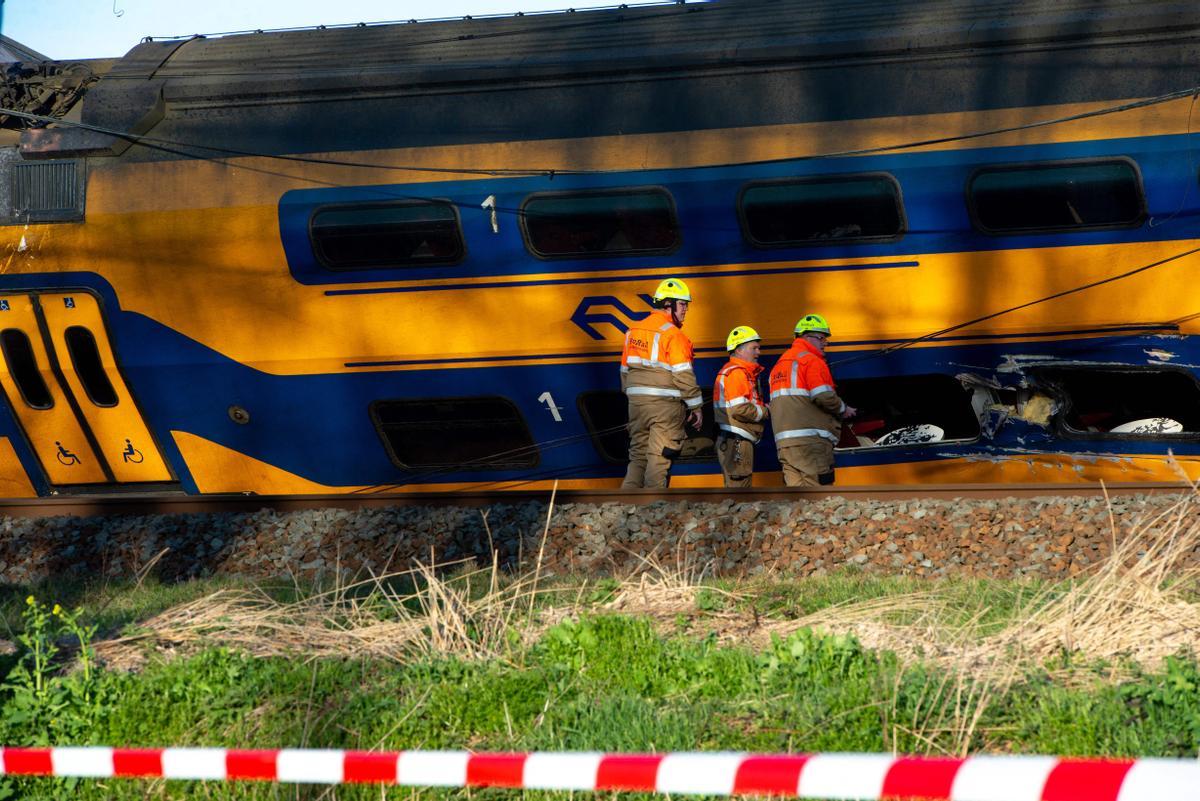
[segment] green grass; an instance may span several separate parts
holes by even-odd
[[[791,581],[714,582],[722,589],[743,596],[739,601],[723,604],[724,608],[751,609],[773,618],[796,619],[836,606],[917,593],[935,592],[954,613],[943,621],[948,625],[964,625],[973,619],[979,622],[981,636],[991,633],[1009,624],[1035,601],[1042,602],[1065,591],[1066,582],[1057,585],[1042,581],[963,578],[947,578],[934,581],[922,578],[868,574],[854,569],[845,569],[821,578]],[[908,622],[912,614],[898,613],[893,620],[898,623]]]
[[[626,751],[717,749],[769,751],[851,750],[932,753],[986,750],[1067,754],[1195,756],[1200,748],[1200,670],[1191,656],[1176,657],[1154,672],[1127,665],[1118,682],[1104,665],[1057,663],[1029,672],[1006,686],[864,649],[851,637],[798,632],[759,651],[719,644],[711,637],[664,633],[647,619],[598,613],[597,605],[611,598],[616,585],[599,581],[584,588],[582,617],[553,626],[529,646],[514,643],[502,657],[484,660],[429,657],[407,663],[365,659],[252,658],[222,648],[219,642],[188,656],[150,660],[139,673],[55,671],[40,697],[24,683],[20,653],[0,666],[9,676],[0,693],[0,741],[6,744],[205,745],[247,748],[288,746],[368,749],[465,748],[484,750],[583,749]],[[933,589],[958,601],[965,619],[985,608],[996,625],[1011,620],[1039,587],[1014,582],[914,581],[847,574],[812,581],[717,584],[701,593],[696,606],[716,611],[756,606],[762,615],[794,618],[846,602]],[[380,798],[379,788],[282,788],[270,785],[9,779],[0,780],[0,796],[35,798]],[[46,600],[82,605],[81,619],[120,629],[170,606],[240,582],[200,581],[179,585],[42,586],[36,590]],[[37,634],[21,591],[12,587],[0,607],[8,623],[28,640]],[[558,580],[564,595],[580,596],[578,582]],[[467,797],[460,791],[421,791],[417,795]],[[513,798],[514,793],[474,792],[470,797]],[[297,588],[280,585],[272,591],[291,598]],[[42,632],[52,640],[55,617]]]
[[[866,652],[849,637],[823,637],[803,631],[760,654],[687,637],[661,637],[643,620],[605,615],[555,627],[533,647],[513,654],[514,660],[471,663],[448,659],[401,665],[353,660],[252,659],[216,647],[190,658],[154,664],[139,674],[100,673],[94,705],[60,709],[46,732],[0,719],[0,734],[7,743],[54,743],[56,732],[87,718],[76,743],[139,745],[299,746],[393,750],[407,748],[666,750],[690,749],[928,751],[928,741],[953,749],[954,735],[930,726],[930,696],[942,678],[918,667],[902,670],[889,655]],[[1194,662],[1180,659],[1158,674],[1142,674],[1125,683],[1071,689],[1056,685],[1045,675],[1029,676],[986,710],[970,742],[972,749],[1078,754],[1193,756],[1200,745],[1200,676]],[[141,798],[147,785],[141,782],[82,783],[61,793],[61,798]],[[277,797],[267,786],[204,787],[201,797]],[[14,791],[50,793],[53,781],[9,780]],[[378,797],[348,788],[337,797]],[[189,791],[182,784],[168,793]]]
[[[49,581],[30,586],[0,585],[0,635],[10,638],[23,628],[22,616],[25,610],[25,600],[29,595],[70,608],[82,607],[88,620],[97,626],[102,635],[114,633],[128,625],[150,617],[171,607],[197,599],[221,589],[263,587],[282,598],[295,589],[283,582],[265,585],[256,584],[247,579],[220,577],[182,582],[164,583],[152,576],[141,582],[62,580]]]

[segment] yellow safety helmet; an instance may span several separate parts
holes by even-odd
[[[756,330],[748,326],[736,326],[729,334],[727,338],[727,351],[732,352],[741,345],[753,341],[761,341],[761,337]]]
[[[794,329],[794,333],[798,336],[809,333],[817,333],[830,336],[831,332],[828,324],[824,317],[818,314],[807,314],[798,321]]]
[[[656,303],[660,303],[665,300],[679,300],[691,302],[692,298],[688,287],[682,280],[675,278],[668,278],[660,283],[654,293],[653,298]]]

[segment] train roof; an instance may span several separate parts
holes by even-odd
[[[48,57],[9,37],[0,34],[0,63],[38,61],[46,61]]]
[[[1175,0],[909,0],[720,0],[507,16],[255,32],[144,41],[118,60],[84,98],[83,121],[114,130],[144,132],[165,116],[165,109],[231,108],[425,92],[469,92],[520,83],[577,84],[595,80],[642,80],[670,75],[776,69],[830,69],[849,64],[903,62],[983,55],[1064,51],[1081,46],[1108,48],[1116,60],[1123,48],[1157,40],[1195,40],[1200,29],[1194,3]],[[98,146],[94,131],[33,133],[23,149],[30,155],[89,151]]]
[[[1200,30],[1195,3],[1175,0],[1027,0],[1021,3],[978,0],[718,0],[509,16],[271,31],[144,42],[127,53],[116,74],[185,80],[238,79],[269,81],[284,78],[320,79],[327,74],[344,83],[347,74],[366,77],[373,73],[404,74],[408,79],[447,80],[454,72],[484,69],[492,71],[637,67],[767,60],[808,61],[969,48],[1038,45],[1169,35]]]

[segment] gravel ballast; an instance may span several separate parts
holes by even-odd
[[[744,576],[770,570],[798,576],[821,575],[848,565],[868,572],[920,576],[1071,577],[1107,556],[1130,528],[1180,504],[1181,496],[1157,494],[1103,498],[1065,497],[952,500],[847,500],[835,497],[815,501],[622,504],[557,504],[545,537],[542,574],[626,575],[645,565],[649,557],[668,567],[684,563],[712,575]],[[360,576],[408,569],[415,561],[440,563],[473,558],[490,565],[494,549],[502,566],[531,565],[541,548],[547,505],[529,502],[488,508],[433,507],[222,514],[0,519],[0,580],[16,585],[69,576],[131,576],[150,570],[166,581],[219,574],[254,578]],[[1184,518],[1196,514],[1189,504]]]

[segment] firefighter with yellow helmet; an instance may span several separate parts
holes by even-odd
[[[828,322],[819,314],[807,314],[796,323],[793,345],[782,355],[770,374],[770,408],[778,453],[786,486],[814,486],[833,483],[833,449],[840,437],[842,420],[854,417],[857,410],[846,405],[838,395],[824,354],[831,332]]]
[[[758,378],[764,367],[758,363],[761,346],[761,336],[751,326],[737,326],[729,334],[726,342],[729,359],[718,373],[714,385],[713,398],[715,421],[718,428],[717,452],[726,487],[750,487],[752,482],[754,447],[761,439],[769,412],[759,388]]]
[[[702,397],[693,368],[693,344],[681,330],[692,300],[690,290],[682,280],[670,277],[659,284],[653,296],[655,310],[644,319],[633,323],[626,333],[620,367],[622,389],[628,399],[630,444],[629,464],[622,488],[664,488],[668,486],[672,461],[680,455],[686,435],[685,422],[698,429],[701,422]]]

